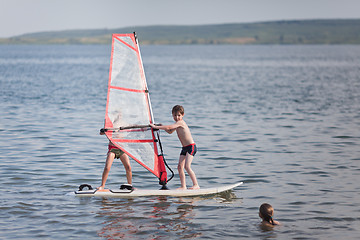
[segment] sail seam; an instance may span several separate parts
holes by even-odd
[[[112,139],[112,141],[117,142],[122,142],[137,143],[141,143],[154,142],[154,140],[152,139],[137,140],[127,139]]]
[[[141,90],[126,88],[114,86],[110,86],[111,89],[114,89],[126,91],[137,92],[144,93],[148,90]]]
[[[116,39],[121,42],[125,45],[132,49],[132,50],[136,51],[138,50],[124,41],[115,36]]]

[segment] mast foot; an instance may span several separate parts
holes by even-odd
[[[161,185],[163,186],[159,189],[162,190],[169,190],[169,189],[166,184],[165,185]]]

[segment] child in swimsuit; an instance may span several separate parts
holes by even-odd
[[[130,161],[127,155],[121,150],[115,146],[110,142],[109,141],[108,152],[105,165],[102,176],[102,182],[100,187],[98,187],[99,190],[103,190],[105,188],[105,184],[107,180],[112,164],[115,158],[120,159],[124,166],[126,173],[127,183],[129,183],[124,185],[126,185],[131,188],[132,188],[132,173],[131,168]],[[106,134],[102,131],[100,131],[100,136]]]
[[[161,129],[165,131],[170,134],[176,131],[179,139],[182,145],[182,151],[181,151],[178,165],[178,169],[181,185],[180,190],[184,190],[187,189],[186,184],[186,179],[184,169],[186,170],[192,181],[194,185],[190,189],[198,189],[200,188],[198,184],[196,176],[191,167],[191,164],[196,153],[197,149],[188,126],[183,119],[184,113],[184,109],[181,105],[177,105],[172,108],[172,113],[175,123],[171,125],[161,126],[155,126],[154,124],[150,124],[151,127],[155,129]]]

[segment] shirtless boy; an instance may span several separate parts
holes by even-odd
[[[181,184],[179,190],[183,190],[187,189],[186,184],[186,179],[184,169],[186,170],[192,181],[194,185],[190,189],[198,189],[200,188],[198,184],[197,179],[195,174],[191,168],[191,164],[193,160],[193,158],[196,153],[197,149],[193,139],[189,128],[183,119],[184,113],[184,109],[181,105],[177,105],[172,108],[172,113],[175,123],[171,125],[157,126],[150,124],[151,127],[155,129],[161,129],[165,131],[170,134],[176,131],[179,139],[182,145],[182,150],[180,154],[178,166],[178,170]]]
[[[109,141],[108,152],[106,161],[102,176],[102,182],[100,187],[98,187],[98,190],[102,190],[105,188],[105,184],[107,180],[112,164],[115,158],[120,159],[123,164],[126,171],[126,174],[127,182],[130,188],[132,187],[132,173],[131,168],[130,161],[127,155],[113,144]],[[100,130],[100,135],[104,135],[105,133],[106,132]]]

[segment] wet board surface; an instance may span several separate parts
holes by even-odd
[[[127,189],[122,190],[118,189],[114,190],[113,189],[97,190],[96,189],[90,190],[75,191],[75,195],[81,197],[121,197],[125,198],[130,197],[156,196],[176,196],[180,197],[203,196],[217,194],[223,192],[228,191],[244,183],[239,181],[238,183],[221,186],[210,188],[203,188],[196,190],[157,190],[145,189],[125,190]]]

